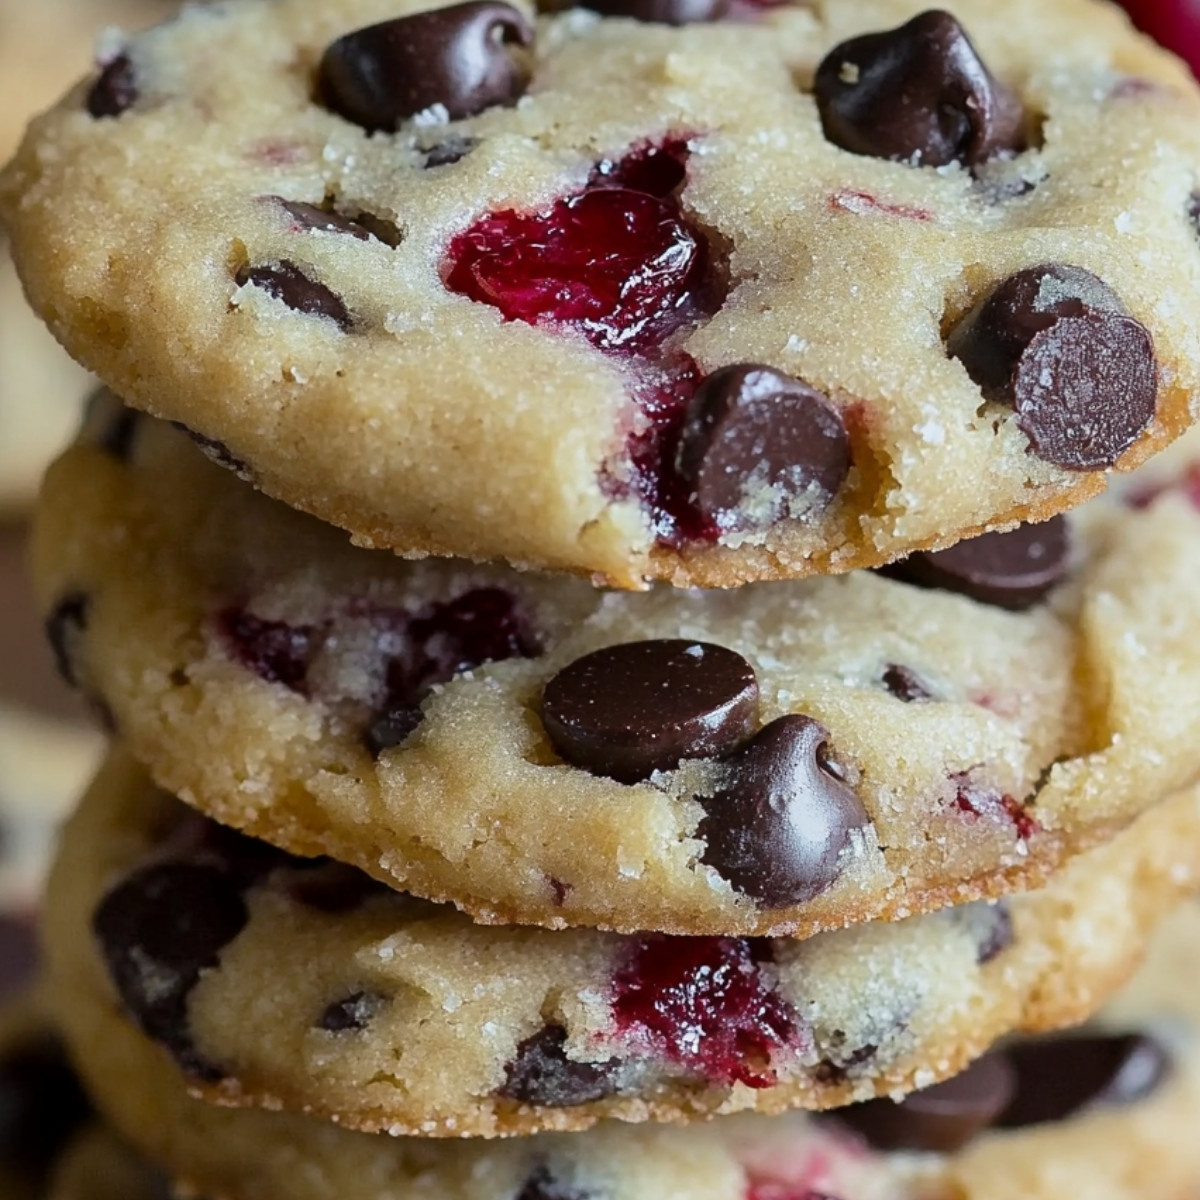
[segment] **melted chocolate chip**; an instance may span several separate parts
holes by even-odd
[[[799,516],[825,508],[841,486],[850,468],[850,446],[844,418],[825,396],[800,381],[768,366],[740,364],[717,370],[703,382],[690,402],[676,457],[676,467],[701,515],[724,531],[763,529],[783,517]]]
[[[367,229],[346,217],[318,206],[304,202],[287,200],[278,196],[274,198],[279,205],[292,219],[296,226],[302,229],[345,234],[360,240],[370,240],[370,234]]]
[[[722,646],[677,639],[667,639],[620,644],[604,648],[573,662],[545,685],[541,717],[556,752],[575,766],[630,784],[648,778],[654,771],[674,769],[685,758],[713,757],[730,751],[749,734],[757,715],[758,687],[753,667],[740,655]]]
[[[349,330],[354,322],[341,298],[327,286],[311,279],[295,264],[286,259],[272,265],[242,266],[234,277],[239,287],[254,284],[291,309],[304,314],[331,320],[343,331]]]
[[[722,787],[713,797],[699,799],[707,814],[697,833],[707,844],[702,859],[738,890],[771,909],[809,901],[837,879],[840,855],[854,831],[870,823],[859,797],[837,774],[825,754],[829,733],[820,723],[806,716],[790,715],[774,720],[725,763]]]
[[[327,1008],[318,1021],[318,1028],[333,1033],[357,1031],[365,1028],[385,1004],[385,999],[377,994],[359,991],[339,1001],[334,1002]]]
[[[1151,1095],[1171,1074],[1173,1064],[1166,1048],[1153,1038],[1143,1035],[1070,1034],[1015,1043],[1007,1048],[1006,1055],[1015,1071],[1018,1090],[996,1122],[997,1127],[1010,1129],[1063,1120],[1087,1106],[1129,1104]]]
[[[716,21],[725,16],[730,7],[730,0],[585,0],[584,6],[605,16],[612,17],[627,17],[641,22],[680,26],[692,23]]]
[[[163,862],[135,871],[105,896],[93,916],[93,930],[114,983],[128,1011],[145,1033],[167,1047],[186,1071],[203,1079],[220,1079],[220,1072],[197,1052],[188,1026],[187,999],[204,971],[216,965],[221,951],[243,930],[249,915],[237,881],[218,866],[186,862]]]
[[[52,650],[58,673],[67,684],[73,687],[80,687],[80,679],[76,664],[79,640],[88,627],[90,603],[86,594],[78,591],[68,593],[61,598],[45,621],[44,629]]]
[[[1119,298],[1102,280],[1082,268],[1061,264],[1045,264],[1012,274],[973,307],[948,336],[947,351],[960,360],[987,400],[1012,406],[1035,455],[1066,470],[1095,470],[1112,466],[1153,418],[1157,399],[1157,372],[1152,340],[1147,330],[1129,315]]]
[[[118,117],[132,106],[140,98],[135,69],[128,55],[121,54],[106,65],[88,93],[86,104],[87,111],[95,119]]]
[[[923,680],[909,668],[900,664],[888,664],[882,675],[882,684],[896,698],[907,703],[924,702],[934,699],[933,694]]]
[[[1015,96],[993,78],[959,23],[945,11],[929,10],[892,30],[856,37],[834,48],[819,65],[815,80],[815,95],[825,136],[832,143],[853,153],[935,167],[956,162],[971,166],[1023,147],[1023,111]]]
[[[577,1062],[568,1058],[565,1051],[566,1029],[558,1025],[550,1025],[518,1044],[516,1058],[506,1066],[506,1080],[497,1091],[498,1095],[522,1103],[547,1107],[566,1108],[594,1102],[614,1093],[616,1089],[615,1074],[619,1064],[615,1059],[600,1063]]]
[[[1022,525],[1010,531],[988,533],[962,541],[942,551],[919,552],[881,569],[880,573],[911,584],[965,595],[976,601],[1015,611],[1027,609],[1045,597],[1063,578],[1069,566],[1070,548],[1068,523],[1061,515],[1042,523]]]
[[[978,1132],[990,1126],[1009,1102],[1016,1086],[1016,1073],[1002,1054],[989,1054],[978,1060],[960,1074],[938,1085],[912,1093],[899,1103],[886,1098],[859,1103],[830,1113],[828,1118],[849,1127],[862,1135],[873,1148],[884,1151],[912,1151],[950,1153],[962,1147]]]
[[[498,0],[473,1],[393,19],[349,33],[331,44],[320,61],[319,93],[325,106],[368,131],[394,131],[403,120],[440,105],[451,120],[473,116],[492,106],[514,104],[528,85],[529,71],[525,57],[514,52],[514,47],[529,48],[535,39],[533,27],[521,11]]]
[[[548,1167],[540,1163],[530,1174],[516,1196],[516,1200],[590,1200],[591,1194],[570,1186],[553,1176]]]
[[[24,1174],[39,1174],[49,1167],[70,1137],[89,1115],[90,1106],[61,1045],[55,1038],[46,1035],[34,1037],[9,1048],[0,1060],[0,1178],[6,1178],[9,1168]]]

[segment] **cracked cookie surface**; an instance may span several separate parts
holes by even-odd
[[[262,489],[351,531],[362,544],[576,571],[632,588],[653,577],[706,586],[847,570],[1025,518],[1043,519],[1101,490],[1107,469],[1133,467],[1191,423],[1200,335],[1190,299],[1200,285],[1200,249],[1190,211],[1200,162],[1196,87],[1181,65],[1134,33],[1116,10],[1084,0],[961,1],[948,18],[904,0],[733,6],[723,19],[672,26],[572,11],[538,19],[501,3],[425,11],[417,0],[253,0],[191,8],[177,21],[131,40],[32,130],[0,190],[31,299],[71,351],[130,401],[221,443]],[[381,62],[412,87],[371,90]],[[1013,284],[1033,270],[1041,281],[1012,308]],[[400,46],[419,47],[417,63],[393,62]]]
[[[299,854],[327,854],[418,896],[454,902],[482,921],[723,935],[803,935],[1034,886],[1060,861],[1102,840],[1200,770],[1200,649],[1190,631],[1200,616],[1194,585],[1200,518],[1184,487],[1167,487],[1143,507],[1102,501],[1065,519],[907,561],[900,580],[871,573],[749,586],[733,593],[662,588],[648,594],[602,593],[577,580],[443,562],[410,563],[350,546],[336,531],[266,498],[207,460],[183,433],[100,401],[83,440],[52,469],[44,493],[34,553],[44,616],[62,668],[164,787],[218,820]]]

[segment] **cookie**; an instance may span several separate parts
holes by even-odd
[[[220,821],[299,854],[327,854],[424,898],[453,901],[482,921],[723,935],[809,933],[1036,885],[1056,863],[1103,839],[1200,770],[1200,653],[1195,565],[1200,559],[1200,516],[1183,490],[1169,488],[1142,508],[1101,501],[1087,514],[907,561],[902,581],[873,573],[751,586],[729,593],[660,588],[648,595],[598,592],[582,581],[437,561],[414,564],[349,546],[335,530],[265,498],[162,423],[98,404],[84,440],[50,471],[38,523],[35,574],[60,665],[165,787]]]
[[[748,1109],[823,1108],[944,1078],[1010,1030],[1059,1028],[1089,1016],[1133,968],[1151,926],[1200,878],[1200,793],[1185,793],[1147,813],[1131,830],[1065,869],[1047,888],[992,907],[983,903],[806,939],[678,938],[477,926],[455,911],[397,893],[331,860],[300,860],[216,825],[160,791],[120,752],[104,769],[64,837],[48,900],[52,941],[84,928],[107,974],[104,994],[175,1058],[196,1093],[222,1104],[253,1105],[324,1115],[349,1128],[437,1136],[499,1135],[586,1127],[603,1118],[671,1120]]]
[[[1189,425],[1200,380],[1200,254],[1191,199],[1200,169],[1200,106],[1191,76],[1110,9],[1085,0],[961,1],[949,17],[904,0],[771,5],[710,3],[612,6],[650,21],[569,11],[535,20],[521,7],[462,5],[432,11],[421,0],[252,0],[189,10],[175,23],[129,41],[33,129],[0,186],[0,204],[32,302],[74,354],[133,404],[188,425],[267,492],[350,531],[360,544],[574,571],[629,588],[655,578],[706,586],[850,570],[1024,519],[1044,519],[1100,491],[1107,472],[1143,461]]]
[[[1200,1049],[1196,992],[1200,914],[1192,903],[1156,945],[1152,964],[1119,1007],[1086,1032],[1090,1045],[1068,1035],[1025,1044],[974,1067],[965,1078],[905,1101],[888,1137],[874,1103],[817,1117],[796,1113],[775,1117],[742,1114],[686,1126],[606,1122],[584,1133],[454,1142],[359,1133],[313,1117],[251,1109],[233,1110],[192,1100],[170,1055],[139,1032],[112,1002],[103,962],[89,934],[89,915],[68,896],[72,879],[64,873],[49,930],[57,1011],[96,1102],[125,1137],[188,1184],[220,1200],[413,1200],[505,1200],[562,1197],[604,1200],[666,1195],[686,1200],[774,1200],[818,1196],[849,1200],[1061,1200],[1064,1179],[1087,1200],[1181,1200],[1200,1183],[1200,1148],[1193,1137],[1200,1111]],[[1102,923],[1091,928],[1102,944],[1108,932]]]
[[[44,1200],[170,1200],[173,1195],[168,1178],[104,1126],[94,1125],[83,1131],[64,1152],[44,1196]]]

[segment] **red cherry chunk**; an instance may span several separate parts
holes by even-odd
[[[958,789],[953,805],[956,810],[976,817],[998,821],[1009,821],[1014,827],[1019,839],[1027,840],[1040,830],[1040,825],[1030,812],[1013,796],[993,790],[986,790],[964,776],[958,780]]]
[[[451,242],[448,289],[499,309],[507,319],[531,323],[554,322],[578,330],[599,349],[635,351],[651,347],[686,320],[688,302],[704,280],[706,256],[703,240],[689,228],[674,202],[626,188],[599,187],[556,202],[547,213],[498,212],[485,217]]]
[[[291,690],[303,694],[307,692],[306,675],[310,661],[317,648],[320,634],[314,626],[294,626],[282,621],[264,619],[242,608],[230,607],[217,616],[217,628],[230,654],[245,667],[269,683],[279,683]]]
[[[616,1026],[633,1047],[661,1056],[716,1083],[739,1082],[754,1088],[770,1087],[778,1080],[772,1059],[778,1052],[798,1047],[802,1037],[798,1016],[763,973],[752,943],[746,939],[651,936],[641,939],[615,978],[612,1009]]]

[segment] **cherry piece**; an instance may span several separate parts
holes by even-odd
[[[777,1053],[798,1047],[802,1037],[798,1016],[764,975],[751,942],[745,939],[648,936],[640,940],[615,978],[612,1011],[618,1029],[633,1048],[664,1057],[718,1084],[738,1082],[757,1089],[771,1086],[778,1080],[773,1060]]]
[[[230,654],[244,666],[269,683],[278,683],[300,694],[307,694],[306,676],[309,664],[317,648],[320,632],[315,626],[294,626],[282,621],[264,619],[244,609],[235,607],[224,610],[216,619],[217,629]]]

